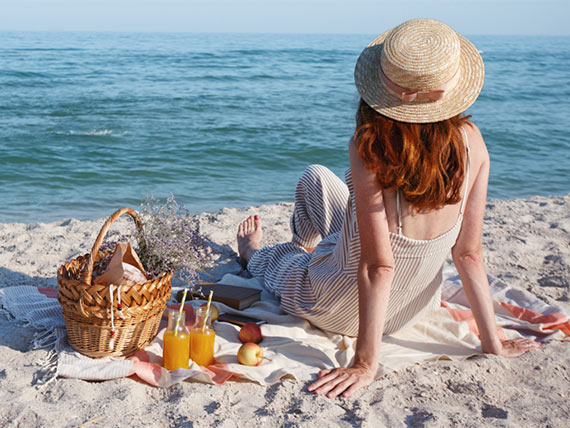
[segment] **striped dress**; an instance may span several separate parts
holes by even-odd
[[[358,335],[358,297],[357,274],[360,256],[360,240],[356,217],[351,170],[345,172],[346,185],[328,169],[319,165],[311,165],[304,172],[297,185],[294,212],[291,218],[292,242],[265,247],[255,253],[247,267],[252,275],[261,279],[268,290],[280,298],[282,309],[287,313],[304,318],[317,327],[327,331],[352,336]],[[442,267],[458,236],[461,226],[469,178],[469,158],[467,158],[466,180],[464,184],[465,192],[456,224],[447,232],[431,240],[419,240],[408,238],[402,234],[401,224],[400,192],[397,191],[398,233],[390,233],[390,241],[394,257],[395,269],[387,309],[384,333],[390,334],[412,324],[428,311],[439,308],[441,299]],[[303,249],[316,247],[310,255]]]

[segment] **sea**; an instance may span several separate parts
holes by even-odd
[[[192,213],[213,212],[224,207],[238,207],[292,201],[296,181],[306,165],[321,163],[340,176],[348,166],[347,143],[354,131],[358,98],[353,79],[354,64],[363,47],[376,35],[121,33],[0,32],[0,222],[46,222],[69,218],[86,219],[105,217],[123,205],[137,208],[149,195],[160,201],[172,196]],[[488,198],[512,199],[534,195],[562,195],[570,192],[570,37],[470,36],[485,60],[486,80],[480,97],[468,111],[486,139],[492,162]]]

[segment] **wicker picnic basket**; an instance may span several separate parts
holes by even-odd
[[[142,230],[142,224],[136,212],[128,208],[122,208],[112,214],[102,227],[90,253],[71,260],[59,267],[57,276],[59,288],[58,299],[62,308],[69,342],[72,347],[79,352],[90,357],[121,356],[130,356],[147,344],[156,336],[163,311],[171,294],[172,273],[162,273],[157,277],[138,284],[128,283],[121,286],[92,284],[94,265],[110,254],[99,251],[104,237],[111,226],[121,215],[128,214],[133,218],[138,229]],[[118,302],[118,291],[120,291],[120,306]]]

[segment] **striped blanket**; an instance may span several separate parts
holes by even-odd
[[[158,335],[149,346],[128,358],[107,358],[93,359],[77,353],[68,344],[61,310],[57,301],[57,290],[23,286],[0,288],[0,305],[16,319],[27,321],[37,330],[34,346],[51,348],[51,354],[39,371],[40,384],[54,380],[58,376],[91,380],[104,380],[130,376],[137,377],[151,385],[166,387],[188,379],[203,382],[220,384],[232,379],[247,379],[266,386],[286,377],[303,381],[312,379],[318,370],[335,366],[348,366],[354,355],[355,339],[318,330],[306,321],[283,313],[274,297],[264,291],[261,300],[242,312],[220,305],[221,312],[240,313],[269,321],[261,327],[265,339],[260,343],[267,358],[259,367],[248,367],[238,364],[236,354],[241,343],[238,338],[239,328],[231,324],[216,322],[215,365],[205,368],[192,364],[188,370],[181,369],[170,372],[162,367],[162,326]],[[447,266],[441,308],[430,313],[415,325],[383,339],[379,371],[400,369],[421,362],[442,359],[463,359],[481,353],[477,329],[458,276],[452,266]],[[567,316],[559,309],[543,302],[526,292],[514,289],[496,278],[489,277],[499,332],[502,338],[528,337],[541,342],[552,340],[567,340],[570,336],[570,323]],[[222,279],[223,283],[264,289],[256,279],[246,279],[232,275],[227,275]],[[197,306],[204,302],[194,301],[192,305]]]

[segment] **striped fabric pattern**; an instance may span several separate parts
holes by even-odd
[[[296,190],[294,212],[291,218],[292,242],[265,247],[255,253],[247,266],[251,274],[261,279],[267,289],[280,298],[281,306],[285,312],[305,319],[323,330],[353,336],[358,335],[358,298],[357,273],[360,256],[360,237],[357,223],[352,178],[350,169],[345,172],[346,185],[328,169],[319,165],[311,165],[303,172]],[[442,267],[459,234],[462,219],[463,203],[456,224],[447,232],[432,240],[415,240],[400,234],[390,233],[390,240],[395,261],[395,274],[390,293],[384,330],[385,334],[393,333],[411,324],[427,312],[440,307],[441,297]],[[302,248],[316,246],[311,255]],[[468,168],[464,186],[468,188]],[[401,225],[401,212],[398,216]]]

